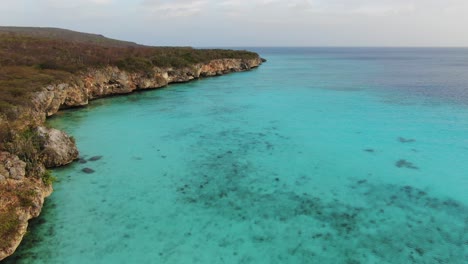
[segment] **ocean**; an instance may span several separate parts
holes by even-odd
[[[4,263],[425,263],[468,263],[468,48],[251,48],[269,61],[252,71],[170,85],[166,88],[93,101],[88,108],[64,111],[48,121],[49,125],[66,131],[76,139],[82,160],[66,167],[52,170],[58,181],[54,184],[55,192],[47,200],[41,216],[32,221],[31,228],[20,249]],[[93,173],[82,172],[84,168],[93,169]]]

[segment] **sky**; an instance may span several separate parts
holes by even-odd
[[[94,0],[0,0],[0,26],[23,26],[56,27],[91,33],[95,33],[118,39],[132,41],[148,45],[210,47],[296,46],[463,46],[468,47],[468,0],[290,0],[286,1],[270,0]]]

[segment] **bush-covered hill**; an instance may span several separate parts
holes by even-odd
[[[84,71],[88,68],[97,68],[110,65],[117,66],[121,69],[133,72],[148,72],[154,67],[183,67],[216,59],[227,58],[253,58],[259,55],[252,52],[216,49],[195,49],[188,47],[154,47],[139,45],[134,43],[106,38],[100,35],[81,33],[68,30],[49,28],[0,27],[0,114],[6,114],[13,106],[27,104],[30,93],[39,89],[45,85],[67,79],[77,72]]]

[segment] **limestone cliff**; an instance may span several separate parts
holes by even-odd
[[[68,108],[87,105],[91,100],[108,96],[131,93],[137,90],[152,89],[163,87],[171,83],[176,83],[185,82],[202,77],[214,76],[228,73],[248,70],[257,67],[262,63],[262,59],[259,57],[254,59],[225,59],[213,60],[205,64],[196,64],[190,67],[176,68],[153,68],[152,72],[138,73],[132,73],[123,71],[116,67],[109,67],[98,69],[90,70],[69,83],[62,83],[49,86],[35,96],[34,103],[36,112],[42,114],[42,123],[46,117],[55,114],[58,110]]]
[[[34,94],[32,101],[32,107],[19,109],[19,117],[14,126],[19,128],[34,127],[40,145],[39,164],[37,169],[42,175],[45,171],[45,167],[49,168],[66,165],[78,157],[78,152],[74,140],[63,132],[55,129],[43,127],[46,118],[55,114],[61,109],[84,106],[92,100],[108,96],[130,93],[137,90],[160,88],[171,83],[185,82],[203,77],[214,76],[234,72],[249,70],[259,66],[263,61],[258,57],[253,59],[219,59],[180,68],[153,68],[151,72],[138,73],[123,71],[116,67],[108,67],[88,70],[66,82],[50,85],[46,87],[41,91]],[[0,152],[0,207],[0,233],[1,237],[0,248],[0,260],[4,259],[15,251],[27,229],[28,220],[39,215],[45,198],[52,192],[52,187],[46,181],[32,177],[25,177],[25,171],[26,163],[17,156],[7,152]],[[0,125],[4,122],[0,118]]]

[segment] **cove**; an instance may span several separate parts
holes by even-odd
[[[468,111],[462,94],[454,88],[466,83],[466,77],[447,75],[467,68],[456,61],[467,52],[448,50],[441,55],[441,51],[374,50],[266,49],[260,51],[269,61],[256,70],[170,86],[163,89],[94,101],[89,107],[64,112],[48,121],[50,125],[75,136],[82,158],[70,166],[54,170],[56,177],[55,190],[18,252],[4,263],[358,263],[462,263],[466,262],[466,222],[468,211],[466,194],[468,149]],[[414,72],[405,75],[403,68],[409,64]],[[437,67],[438,75],[432,75],[428,67]],[[447,60],[433,65],[440,56]],[[443,93],[436,88],[445,82]],[[437,87],[423,87],[427,83]]]

